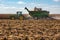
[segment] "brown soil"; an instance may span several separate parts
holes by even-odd
[[[0,20],[0,40],[60,40],[60,20]]]

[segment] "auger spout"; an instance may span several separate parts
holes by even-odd
[[[28,11],[27,7],[24,8],[29,12],[29,9]]]

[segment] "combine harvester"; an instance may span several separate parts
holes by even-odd
[[[49,11],[43,10],[40,8],[36,8],[35,6],[34,11],[29,11],[27,7],[24,8],[30,13],[28,14],[34,18],[32,19],[55,19],[49,16]]]

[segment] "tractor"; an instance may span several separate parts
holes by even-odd
[[[25,18],[23,17],[25,16],[23,16],[21,11],[17,11],[17,14],[10,15],[10,19],[20,19],[20,20]]]

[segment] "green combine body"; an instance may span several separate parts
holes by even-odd
[[[41,18],[46,17],[50,16],[49,15],[48,12],[44,11],[29,11],[29,14],[33,17]]]
[[[25,9],[30,13],[28,14],[34,18],[38,18],[37,19],[41,18],[45,18],[49,17],[49,12],[47,11],[42,11],[44,10],[40,11],[41,10],[33,11],[29,11],[25,6]]]

